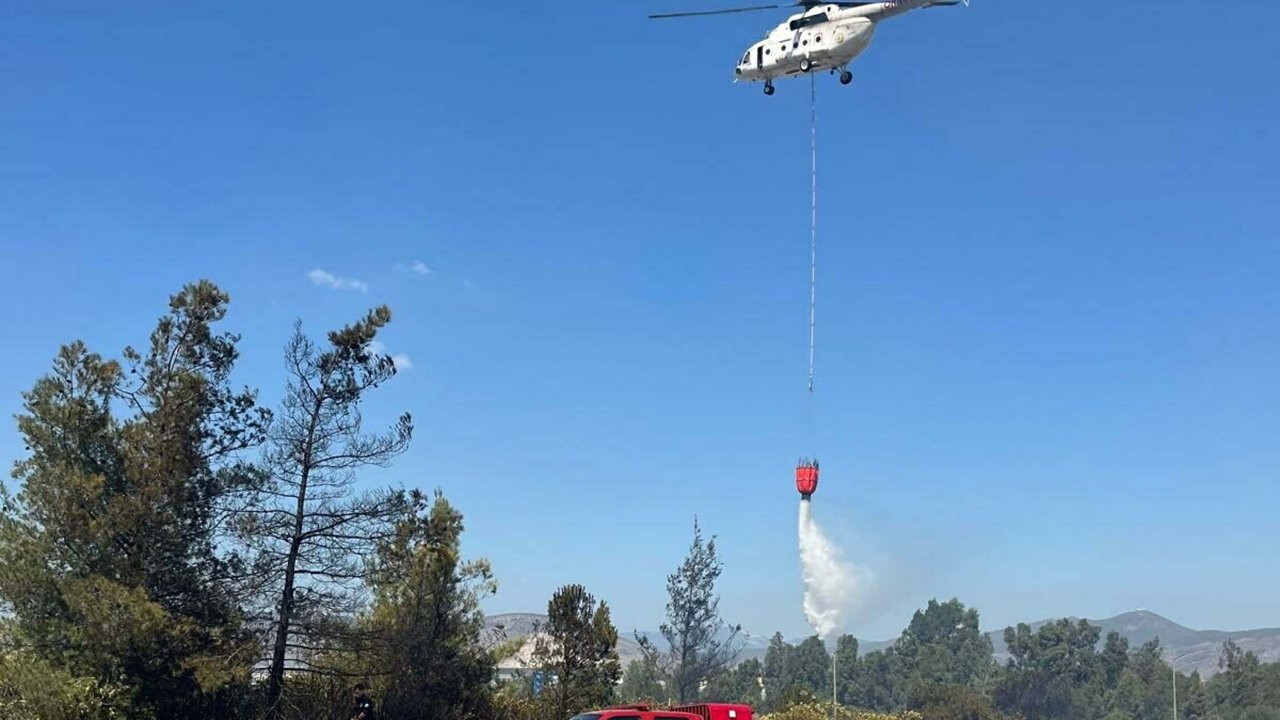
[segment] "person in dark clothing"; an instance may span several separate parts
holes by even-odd
[[[353,692],[353,711],[352,720],[376,720],[373,702],[367,693],[367,689],[365,685],[361,683],[356,685]]]

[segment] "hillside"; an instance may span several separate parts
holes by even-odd
[[[1150,611],[1138,610],[1104,619],[1088,619],[1091,624],[1100,626],[1103,639],[1110,632],[1116,632],[1128,639],[1131,646],[1136,647],[1158,637],[1164,650],[1164,657],[1172,662],[1180,672],[1198,671],[1205,679],[1218,671],[1217,663],[1222,643],[1229,639],[1257,655],[1265,662],[1280,662],[1280,628],[1235,631],[1197,630],[1185,627]],[[543,615],[519,613],[492,616],[486,621],[496,642],[505,634],[506,639],[529,637],[537,623],[546,619]],[[762,658],[767,648],[768,636],[745,634],[740,659]],[[619,654],[624,666],[641,655],[632,632],[619,632]],[[998,661],[1003,662],[1008,659],[1001,629],[986,632],[991,641]],[[894,641],[860,641],[860,650],[863,654],[891,647]],[[533,642],[527,642],[513,661],[526,660]],[[655,631],[640,631],[641,635],[656,641],[662,638]],[[1028,624],[1035,630],[1052,620],[1047,619]]]
[[[1185,627],[1150,611],[1139,610],[1104,619],[1088,619],[1091,624],[1100,626],[1103,639],[1109,632],[1117,632],[1128,640],[1132,648],[1159,637],[1165,660],[1171,660],[1179,671],[1186,672],[1199,671],[1202,677],[1209,677],[1218,671],[1217,665],[1222,644],[1228,639],[1233,640],[1244,649],[1254,652],[1264,662],[1280,662],[1280,627],[1237,631],[1197,630]],[[1004,642],[1003,630],[986,633],[991,638],[997,659],[1003,661],[1008,658]],[[1043,620],[1029,625],[1035,630],[1051,620]]]
[[[525,613],[511,613],[486,617],[487,644],[496,645],[502,642],[523,638],[524,641],[514,656],[505,659],[498,664],[505,668],[529,667],[533,649],[536,626],[547,619],[545,615]],[[624,669],[630,661],[641,657],[640,648],[632,633],[619,630],[618,651]]]

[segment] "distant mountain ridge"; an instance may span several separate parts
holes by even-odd
[[[1188,628],[1148,610],[1137,610],[1101,620],[1086,619],[1090,624],[1101,627],[1100,638],[1104,638],[1112,631],[1127,639],[1131,647],[1137,647],[1157,637],[1160,641],[1164,659],[1171,662],[1177,670],[1187,673],[1197,671],[1205,678],[1217,673],[1221,646],[1227,640],[1234,640],[1242,649],[1253,652],[1264,662],[1280,662],[1280,628],[1266,628],[1238,631],[1198,630]],[[991,638],[997,659],[1003,662],[1008,656],[1002,630],[985,633]],[[1050,619],[1028,624],[1034,630],[1054,620]]]
[[[1196,671],[1206,678],[1216,673],[1221,645],[1227,640],[1233,640],[1243,649],[1254,652],[1263,662],[1280,662],[1280,627],[1237,631],[1199,630],[1188,628],[1147,610],[1136,610],[1105,619],[1085,619],[1091,624],[1101,628],[1100,638],[1105,638],[1108,633],[1116,632],[1127,639],[1132,647],[1137,647],[1156,637],[1160,639],[1164,657],[1180,671],[1187,673]],[[512,613],[490,616],[486,621],[491,637],[505,636],[508,640],[531,636],[537,623],[545,621],[545,615],[523,613]],[[743,632],[741,636],[743,644],[740,659],[763,658],[770,638]],[[619,654],[624,666],[631,660],[641,656],[634,632],[619,632]],[[984,633],[991,639],[996,659],[1002,663],[1009,658],[1001,629]],[[860,654],[882,650],[892,646],[895,641],[859,641]],[[661,635],[654,631],[637,631],[645,638],[661,643]],[[1034,629],[1038,629],[1055,618],[1028,623]],[[522,648],[516,659],[527,654],[526,648]]]
[[[532,666],[531,661],[538,627],[547,621],[547,615],[528,613],[508,613],[486,617],[485,643],[491,647],[518,639],[522,641],[513,656],[499,660],[500,668],[523,668]],[[624,668],[630,661],[641,657],[640,647],[633,634],[619,630],[618,651],[620,660]]]
[[[1244,649],[1253,652],[1264,662],[1280,662],[1280,627],[1238,631],[1198,630],[1185,627],[1149,610],[1135,610],[1105,619],[1084,619],[1090,624],[1100,628],[1100,643],[1112,631],[1127,639],[1131,648],[1136,648],[1155,638],[1159,638],[1164,659],[1172,663],[1177,670],[1184,673],[1199,672],[1203,679],[1219,672],[1218,663],[1222,644],[1228,639],[1233,640]],[[1004,628],[983,633],[992,641],[995,658],[1002,663],[1010,659],[1004,640]],[[890,648],[896,640],[859,642],[860,652],[870,652]],[[1034,630],[1060,618],[1050,618],[1027,624]],[[1074,622],[1082,618],[1069,617]]]

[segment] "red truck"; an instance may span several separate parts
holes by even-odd
[[[669,709],[654,709],[647,705],[637,705],[619,706],[588,712],[576,716],[571,720],[752,720],[752,709],[746,705],[715,703],[705,703],[677,707]]]

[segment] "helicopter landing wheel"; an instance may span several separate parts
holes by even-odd
[[[846,85],[850,84],[853,78],[852,74],[849,70],[845,70],[840,73],[839,80],[842,85]]]
[[[775,88],[771,82],[766,82],[763,92],[768,96],[772,96],[775,92]]]
[[[806,73],[810,72],[813,68],[813,62],[808,58],[803,58],[800,62],[799,67],[801,71]]]

